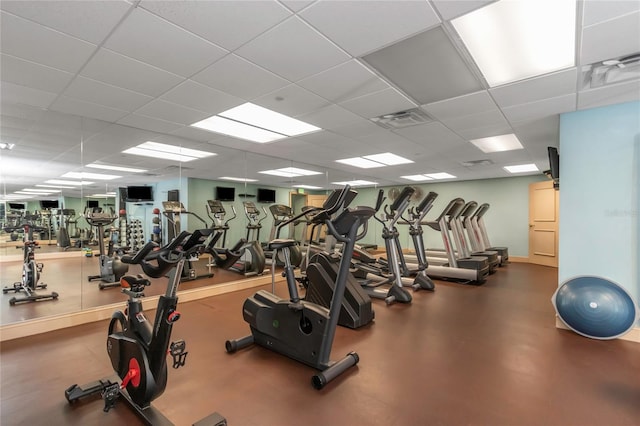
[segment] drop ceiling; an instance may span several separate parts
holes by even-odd
[[[595,88],[583,82],[591,64],[640,52],[640,2],[628,1],[581,1],[577,2],[576,66],[525,80],[490,88],[456,34],[450,20],[493,2],[421,0],[365,1],[51,1],[0,1],[1,44],[0,133],[1,142],[16,144],[12,150],[0,150],[1,176],[6,194],[57,177],[69,171],[82,171],[82,164],[97,162],[149,169],[145,175],[126,175],[107,184],[96,184],[94,189],[154,182],[179,176],[215,179],[223,175],[258,179],[261,185],[289,186],[293,180],[257,173],[262,170],[294,166],[324,172],[320,175],[297,178],[295,183],[331,187],[330,182],[361,179],[385,185],[411,184],[400,175],[448,172],[463,180],[510,177],[502,166],[535,162],[540,170],[548,169],[547,146],[558,146],[559,114],[640,99],[639,77]],[[254,143],[194,128],[188,125],[244,103],[248,101],[321,127],[322,131],[265,144]],[[216,156],[183,164],[125,154],[121,152],[147,140],[213,152]],[[339,159],[389,152],[414,160],[413,164],[373,169],[358,169],[335,162]],[[419,107],[429,118],[425,123],[397,129],[382,128],[371,121],[374,117]],[[525,149],[486,155],[467,141],[515,132]]]

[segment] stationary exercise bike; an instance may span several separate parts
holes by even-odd
[[[341,192],[333,206],[318,208],[318,213],[326,213],[325,223],[331,235],[345,244],[344,253],[340,262],[329,309],[311,302],[301,299],[298,294],[294,268],[290,260],[289,249],[298,243],[293,239],[276,239],[268,244],[270,250],[282,250],[285,263],[284,270],[290,298],[282,299],[272,293],[262,290],[246,300],[243,306],[243,318],[250,326],[251,334],[243,338],[227,341],[225,346],[229,354],[255,343],[269,349],[310,366],[321,371],[312,377],[313,388],[321,389],[329,382],[359,362],[357,353],[351,352],[335,363],[329,359],[343,298],[353,250],[358,230],[376,211],[371,207],[361,207],[342,210],[334,220],[330,218],[341,209],[350,186],[346,186]]]
[[[24,292],[26,296],[12,297],[9,301],[10,305],[12,306],[18,303],[23,303],[33,302],[41,300],[53,300],[58,298],[58,293],[54,292],[47,294],[37,294],[35,290],[47,288],[47,284],[39,283],[40,276],[44,265],[35,261],[35,249],[39,247],[37,242],[33,240],[33,231],[41,232],[46,229],[26,223],[18,226],[3,228],[7,232],[15,232],[22,227],[24,233],[23,240],[23,264],[22,277],[20,282],[16,282],[11,286],[3,288],[3,294],[10,292]]]
[[[115,404],[119,396],[123,398],[148,425],[168,425],[172,424],[164,415],[151,406],[151,402],[164,392],[167,381],[167,354],[172,355],[172,368],[179,368],[185,365],[187,354],[185,341],[170,342],[173,324],[180,319],[180,314],[176,309],[178,299],[176,295],[186,257],[202,249],[200,242],[202,238],[197,231],[192,234],[184,231],[170,243],[156,251],[157,243],[149,242],[134,256],[126,255],[122,257],[122,261],[129,264],[140,264],[145,274],[156,279],[169,273],[169,282],[165,295],[159,298],[154,323],[150,324],[144,315],[141,298],[145,287],[152,283],[143,276],[123,276],[121,280],[122,292],[129,296],[125,311],[116,311],[112,316],[108,330],[107,349],[113,368],[119,379],[103,379],[81,386],[74,384],[65,391],[65,396],[70,403],[89,396],[100,393],[105,402],[104,411],[108,412]],[[226,425],[226,421],[221,415],[207,417],[207,423],[218,426]]]
[[[128,271],[128,265],[121,261],[120,258],[115,256],[114,243],[110,238],[108,245],[108,249],[105,254],[104,235],[104,227],[114,222],[118,217],[112,212],[103,212],[101,208],[95,209],[87,209],[85,213],[85,218],[88,224],[97,228],[98,232],[97,236],[100,254],[99,259],[100,274],[87,276],[89,281],[100,280],[99,287],[101,289],[120,286],[120,280]]]

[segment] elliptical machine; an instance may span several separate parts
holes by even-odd
[[[385,273],[380,269],[364,263],[355,263],[356,270],[353,275],[362,280],[361,284],[370,297],[384,300],[387,305],[397,302],[404,303],[411,303],[413,296],[404,288],[396,244],[398,236],[398,232],[395,225],[408,206],[410,198],[416,189],[406,186],[391,205],[385,205],[383,218],[373,217],[384,226],[382,236],[385,242],[389,273]],[[384,201],[383,190],[380,189],[376,206],[376,212]],[[415,291],[420,288],[420,283],[413,283],[412,286]]]
[[[165,294],[159,298],[154,322],[152,326],[145,318],[141,299],[144,295],[143,290],[152,283],[143,276],[123,276],[120,281],[122,292],[129,297],[125,311],[116,311],[112,316],[108,329],[107,350],[114,370],[118,376],[117,380],[103,379],[81,386],[74,384],[65,390],[65,396],[70,404],[88,396],[100,393],[105,402],[104,411],[108,412],[115,404],[119,397],[123,397],[130,407],[149,425],[172,425],[166,417],[152,406],[151,402],[164,392],[167,381],[167,353],[172,356],[172,367],[176,369],[185,365],[187,354],[185,341],[170,342],[172,326],[181,316],[177,309],[177,291],[186,256],[202,250],[201,237],[197,231],[192,234],[184,231],[170,243],[156,251],[152,251],[159,246],[153,242],[149,242],[134,256],[126,255],[122,257],[122,261],[129,264],[139,264],[146,275],[158,279],[169,272],[169,283]],[[226,420],[217,414],[216,423],[208,423],[220,426],[226,425]],[[208,418],[208,422],[212,422],[214,418]]]
[[[99,264],[100,274],[87,276],[89,281],[100,280],[99,287],[101,289],[116,287],[120,287],[120,280],[128,271],[128,265],[122,262],[119,257],[115,256],[114,241],[110,239],[106,253],[105,254],[104,235],[104,227],[111,224],[118,218],[113,211],[104,213],[100,207],[95,209],[87,209],[85,213],[85,219],[90,226],[98,228],[97,236],[100,254],[99,259]]]
[[[261,290],[244,302],[243,309],[243,318],[250,326],[251,334],[243,338],[227,341],[225,345],[229,354],[255,343],[321,371],[311,379],[314,388],[321,389],[329,382],[359,362],[358,354],[352,351],[339,361],[333,362],[329,359],[350,266],[351,254],[354,247],[358,229],[376,212],[371,207],[359,207],[344,210],[334,219],[330,219],[331,215],[338,212],[342,207],[350,187],[345,185],[333,206],[318,208],[318,213],[323,212],[327,218],[325,222],[329,231],[335,238],[344,243],[344,254],[340,262],[333,295],[329,309],[299,298],[293,267],[289,258],[289,248],[297,244],[295,240],[278,239],[269,243],[269,250],[282,250],[285,263],[284,271],[290,298],[282,299],[272,293]]]
[[[39,283],[40,276],[43,269],[44,265],[35,261],[35,249],[40,247],[37,242],[33,240],[33,232],[43,232],[45,228],[34,226],[28,223],[23,223],[22,225],[3,228],[7,232],[15,232],[22,227],[23,231],[23,265],[21,281],[9,286],[3,288],[3,294],[10,292],[24,292],[26,296],[13,297],[9,300],[9,304],[13,306],[18,303],[22,303],[33,302],[41,300],[53,300],[58,298],[58,293],[54,292],[47,294],[37,294],[35,290],[48,288],[46,283]]]

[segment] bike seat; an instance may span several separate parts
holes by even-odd
[[[270,242],[269,241],[268,248],[270,250],[278,250],[287,247],[291,247],[297,245],[297,241],[292,239],[277,239]]]
[[[137,288],[151,285],[150,284],[150,281],[142,275],[131,276],[133,275],[126,275],[121,277],[120,281],[121,287],[126,288]]]

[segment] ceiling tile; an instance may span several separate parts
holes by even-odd
[[[490,111],[499,109],[486,90],[474,93],[421,106],[429,114],[438,119],[444,119]]]
[[[575,93],[577,85],[577,72],[576,67],[566,70],[498,87],[489,90],[495,101],[500,107],[506,107],[533,102],[562,95]]]
[[[295,118],[324,129],[333,129],[339,127],[348,123],[355,122],[362,119],[358,115],[354,114],[349,111],[334,104],[332,104],[310,113],[295,116]]]
[[[636,1],[622,0],[609,0],[605,1],[599,0],[585,0],[583,8],[583,24],[585,27],[625,15],[631,13],[640,11],[640,2]]]
[[[201,129],[189,126],[185,126],[171,132],[171,134],[184,138],[197,141],[206,142],[213,142],[221,137],[222,135],[214,133]]]
[[[339,105],[365,118],[372,118],[380,115],[398,112],[416,107],[416,105],[392,87],[381,91],[339,103]]]
[[[147,104],[135,112],[136,114],[171,122],[187,125],[197,122],[209,116],[209,114],[205,112],[196,110],[169,102],[157,99]]]
[[[501,112],[501,111],[497,109],[475,114],[448,118],[440,121],[452,130],[456,132],[486,126],[508,126],[508,123]]]
[[[301,20],[294,16],[241,47],[235,53],[293,82],[328,69],[349,59],[349,56],[344,53],[316,31]]]
[[[315,111],[329,104],[326,100],[294,84],[288,86],[263,96],[254,100],[253,102],[266,108],[268,108],[283,114],[291,116],[303,114]]]
[[[432,2],[440,14],[443,20],[450,20],[454,18],[465,14],[482,7],[495,1],[495,0],[484,1],[476,0],[458,0],[454,1],[448,0],[432,0]]]
[[[47,108],[56,97],[57,94],[19,85],[11,84],[13,83],[3,82],[0,86],[0,100],[4,103],[21,103],[42,108]]]
[[[437,27],[392,45],[366,56],[363,60],[420,104],[427,104],[482,90],[482,85],[445,33],[442,27]]]
[[[640,12],[636,12],[624,16],[584,28],[582,34],[582,38],[580,59],[580,63],[584,65],[635,53],[640,52]]]
[[[334,102],[341,102],[367,94],[379,91],[389,87],[389,85],[356,60],[351,60],[320,73],[302,80],[297,83],[299,85],[321,96]]]
[[[64,96],[60,96],[50,107],[52,110],[65,113],[72,114],[84,117],[88,117],[109,122],[114,122],[125,116],[129,112],[75,99]]]
[[[213,115],[244,103],[244,100],[240,98],[195,82],[191,80],[187,80],[167,92],[160,98],[168,101],[201,111],[206,112]]]
[[[58,93],[73,79],[73,74],[7,55],[3,54],[0,57],[0,75],[2,80],[24,86],[32,87],[32,88],[54,93]]]
[[[640,80],[633,81],[580,92],[578,95],[578,109],[585,109],[627,102],[640,100]]]
[[[288,81],[235,55],[231,54],[218,61],[193,77],[192,80],[241,98],[247,100],[251,100],[290,84]]]
[[[104,47],[138,60],[179,75],[188,77],[201,70],[226,54],[226,50],[212,44],[138,7],[127,18],[115,31],[105,43]]]
[[[279,1],[292,11],[297,12],[308,6],[313,3],[314,3],[315,0],[279,0]]]
[[[0,17],[1,27],[1,37],[0,44],[2,52],[48,66],[70,72],[76,73],[96,49],[95,45],[80,40],[18,17],[2,12]]]
[[[292,13],[275,1],[171,1],[143,0],[139,6],[152,12],[228,50],[234,50],[280,22]]]
[[[146,130],[163,133],[168,133],[182,127],[182,125],[173,122],[169,122],[164,120],[156,119],[136,114],[129,114],[129,115],[117,121],[120,124]]]
[[[576,107],[576,94],[570,94],[553,98],[545,99],[540,101],[503,108],[502,110],[507,119],[512,123],[535,120],[557,114],[568,112],[575,111]]]
[[[467,140],[477,139],[487,137],[496,136],[513,133],[513,128],[509,125],[493,124],[491,125],[486,125],[480,126],[476,128],[472,128],[461,130],[457,132],[461,137]]]
[[[176,75],[111,51],[106,49],[100,49],[83,70],[81,74],[90,78],[148,95],[153,96],[158,96],[179,83],[183,79]]]
[[[133,91],[110,85],[94,80],[80,76],[78,76],[65,91],[63,95],[73,98],[95,103],[122,110],[133,111],[154,99],[153,98]]]
[[[448,129],[440,123],[437,122],[408,127],[403,129],[395,130],[394,133],[398,134],[416,143],[420,146],[427,149],[439,152],[452,146],[458,146],[467,143],[457,135]]]
[[[362,55],[388,45],[439,24],[440,21],[428,1],[380,0],[367,2],[359,1],[319,1],[310,7],[301,12],[300,16],[349,53],[355,57]]]
[[[388,131],[369,120],[364,118],[359,118],[359,120],[335,127],[332,131],[338,134],[348,137],[360,137],[368,135],[375,133],[385,133]]]
[[[0,4],[1,9],[51,28],[94,44],[100,44],[131,7],[131,3],[119,0],[102,1],[8,1],[3,0]]]

